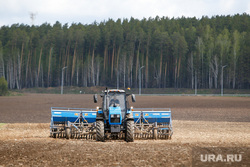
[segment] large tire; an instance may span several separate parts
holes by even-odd
[[[104,125],[104,121],[102,120],[98,120],[96,123],[96,140],[99,141],[105,141]]]
[[[134,120],[129,120],[127,121],[126,136],[126,141],[129,142],[133,142],[134,140]]]
[[[66,128],[65,131],[66,139],[70,139],[71,135],[70,128]]]

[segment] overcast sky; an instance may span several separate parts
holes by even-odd
[[[133,17],[139,19],[160,16],[166,16],[170,18],[175,17],[194,17],[200,18],[203,16],[230,15],[246,13],[250,14],[250,0],[0,0],[0,26],[7,25],[11,25],[17,23],[31,25],[32,22],[30,16],[30,12],[35,14],[34,25],[40,25],[46,22],[52,24],[58,21],[63,24],[68,23],[68,24],[75,23],[90,24],[95,21],[100,22],[112,18],[114,20]]]

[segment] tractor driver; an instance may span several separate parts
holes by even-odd
[[[116,107],[120,106],[118,105],[120,104],[118,99],[112,99],[110,102],[110,106]]]

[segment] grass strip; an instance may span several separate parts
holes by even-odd
[[[0,128],[6,124],[7,123],[0,123]]]

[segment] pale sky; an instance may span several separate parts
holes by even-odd
[[[230,15],[246,13],[250,14],[250,0],[0,0],[0,27],[4,25],[10,25],[18,23],[31,25],[32,22],[30,16],[30,12],[35,14],[34,25],[40,25],[46,22],[53,25],[57,21],[63,24],[67,23],[70,25],[74,23],[90,24],[96,21],[99,23],[110,18],[114,20],[133,17],[139,19],[154,17],[158,15],[159,17],[166,16],[170,18],[175,17],[175,18],[184,16],[187,17],[194,17],[200,18],[203,16],[207,16],[211,17],[217,15]]]

